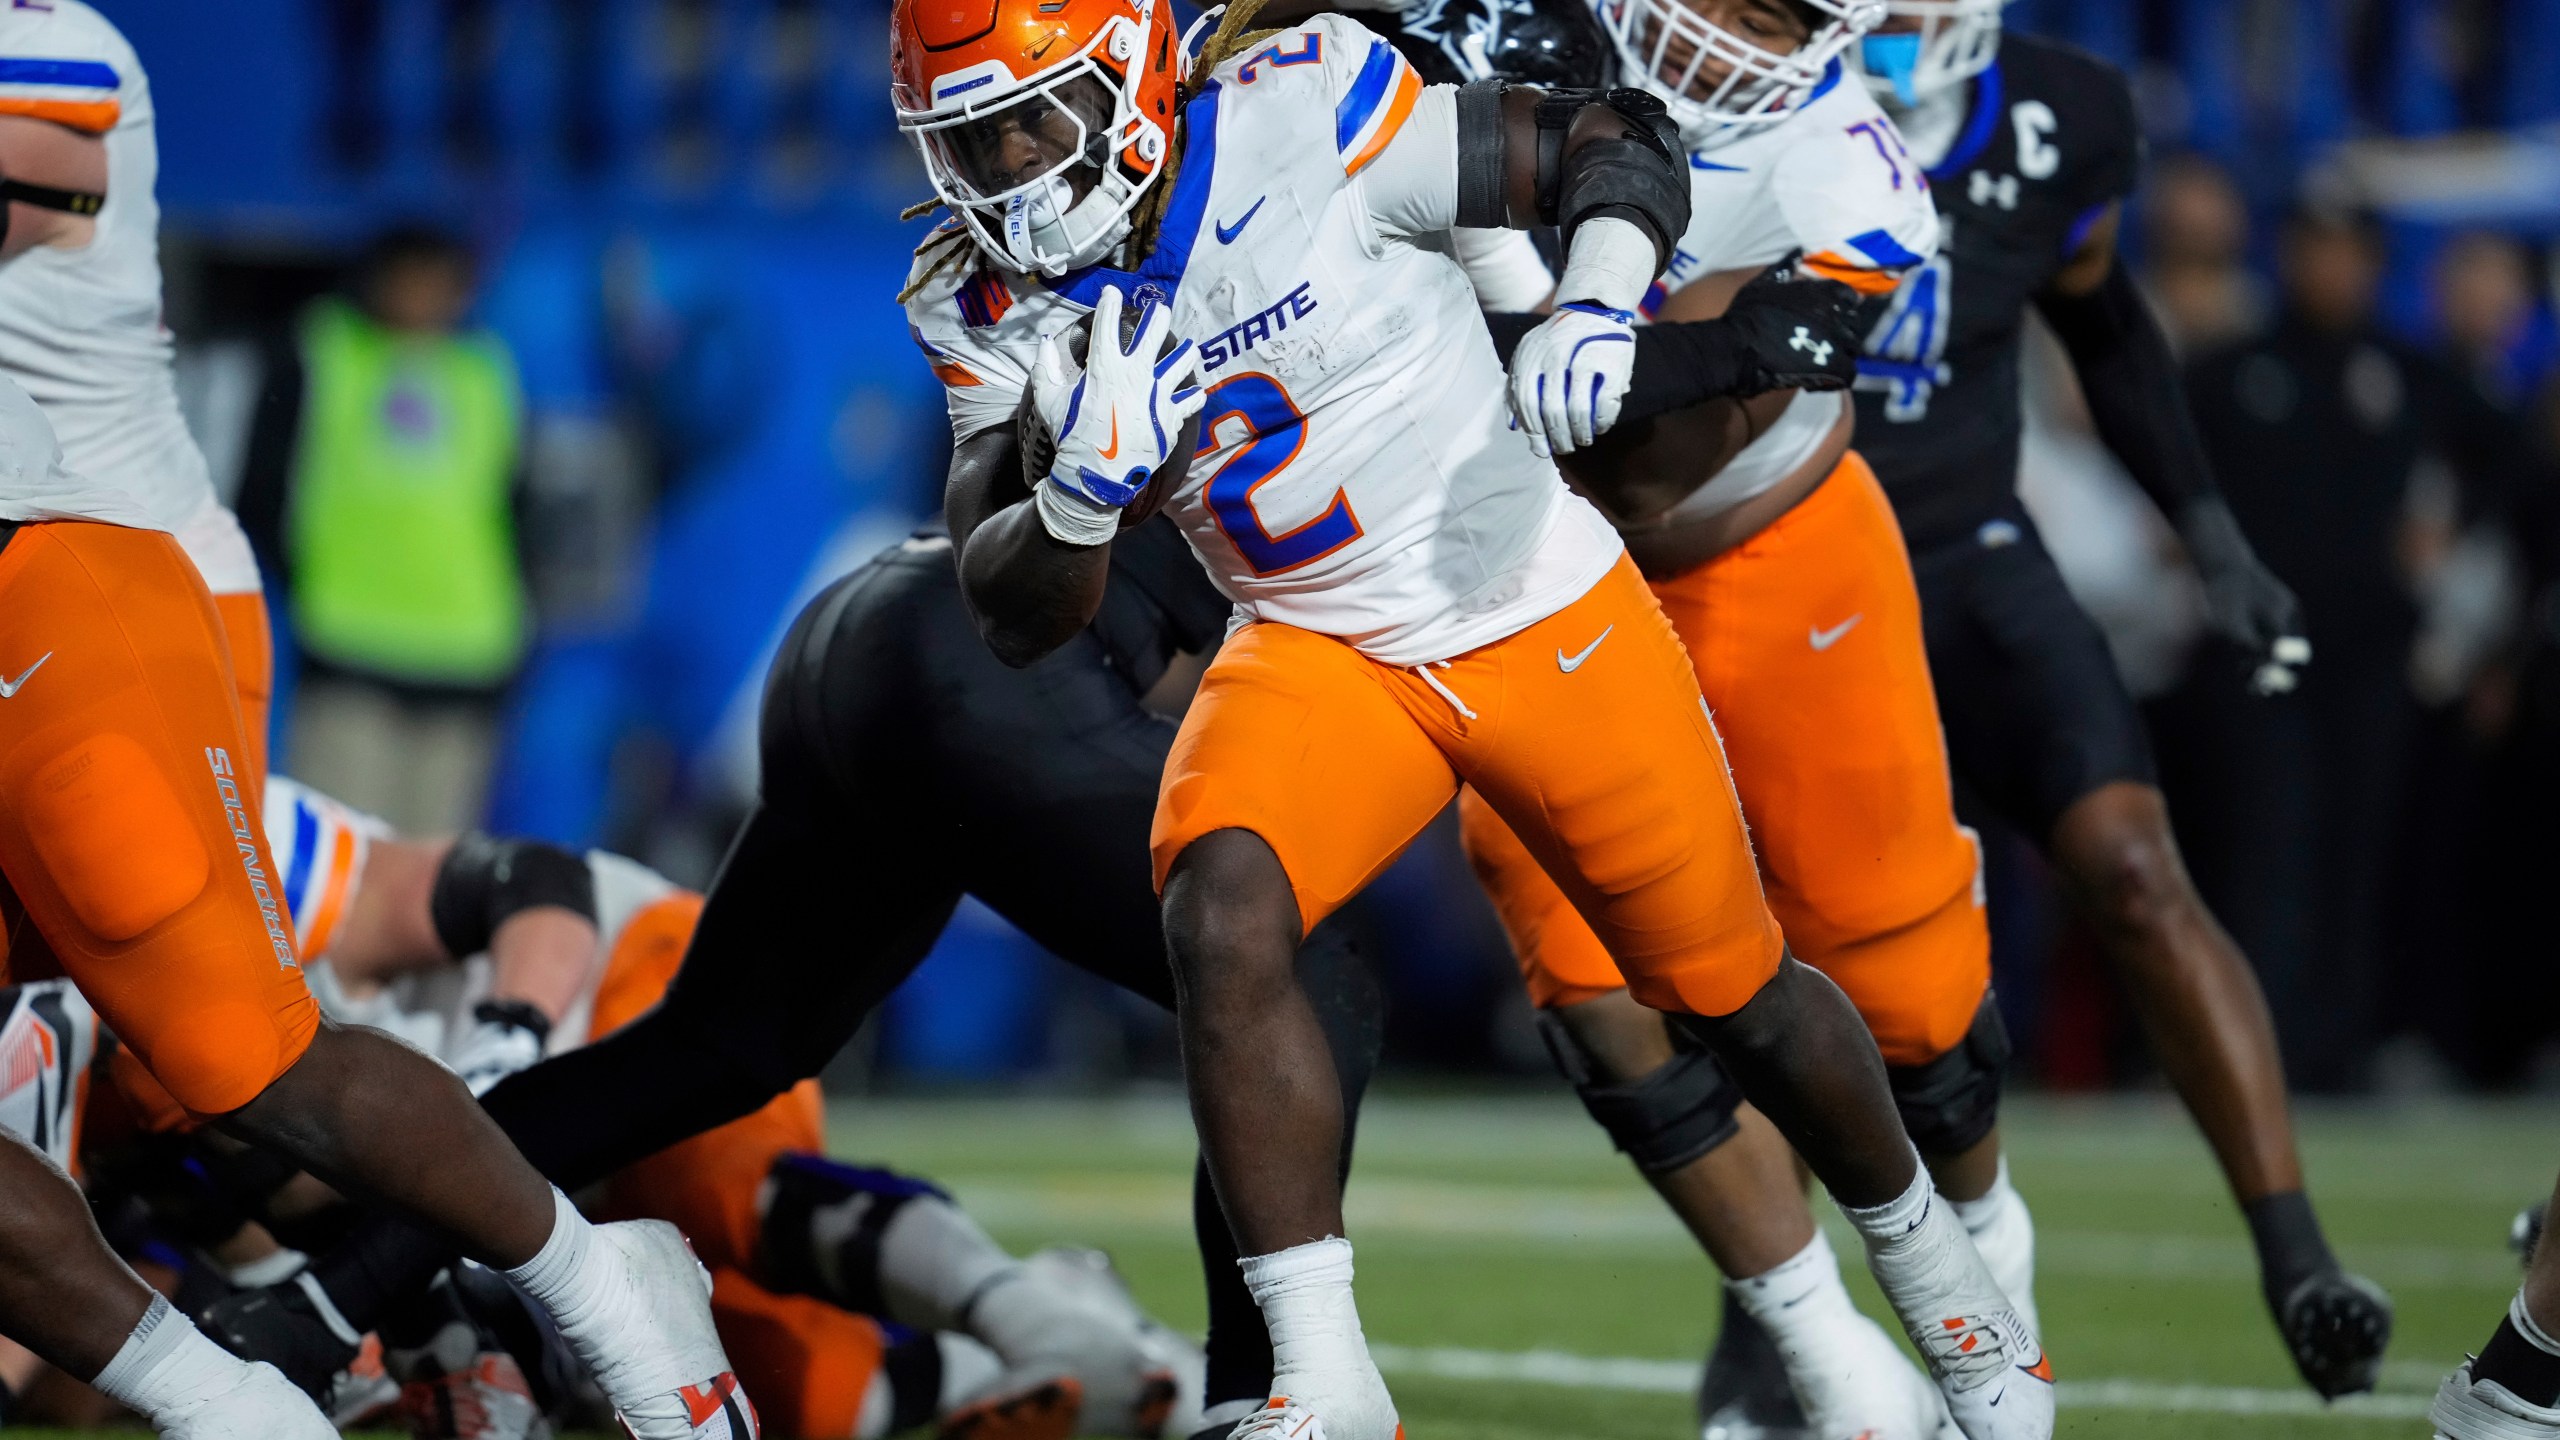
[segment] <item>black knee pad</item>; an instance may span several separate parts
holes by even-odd
[[[1674,1028],[1675,1058],[1638,1081],[1612,1085],[1599,1083],[1580,1044],[1550,1011],[1538,1011],[1540,1033],[1557,1065],[1618,1150],[1649,1176],[1671,1173],[1709,1153],[1737,1134],[1736,1112],[1745,1098],[1718,1062],[1683,1031]]]
[[[1917,1066],[1888,1067],[1889,1081],[1907,1133],[1925,1155],[1941,1157],[1962,1153],[1980,1142],[1996,1123],[2003,1073],[2013,1049],[1994,996],[1987,991],[1970,1030],[1958,1046],[1936,1059]]]

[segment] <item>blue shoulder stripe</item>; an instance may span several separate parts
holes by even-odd
[[[1924,263],[1923,258],[1903,246],[1888,232],[1881,228],[1849,238],[1848,243],[1878,265],[1887,269],[1913,267]]]
[[[2002,110],[2003,80],[2000,62],[1996,60],[1975,79],[1972,97],[1973,108],[1965,129],[1947,155],[1926,172],[1933,183],[1946,181],[1978,158],[1990,143],[1998,117]]]
[[[1385,40],[1376,40],[1352,86],[1337,107],[1337,149],[1347,151],[1369,123],[1388,94],[1396,74],[1396,57],[1393,48]]]
[[[318,822],[310,804],[297,800],[294,805],[294,854],[285,885],[285,897],[288,910],[298,924],[307,922],[310,917],[307,894],[318,848]]]
[[[120,78],[114,68],[102,62],[60,59],[0,57],[0,84],[24,84],[113,89],[120,87]]]

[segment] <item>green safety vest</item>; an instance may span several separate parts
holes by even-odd
[[[527,643],[528,618],[510,504],[520,431],[518,388],[511,358],[495,337],[425,338],[388,331],[342,300],[317,304],[303,324],[304,398],[289,522],[294,579],[292,603],[299,644],[324,661],[418,683],[478,686],[501,683],[515,670]]]

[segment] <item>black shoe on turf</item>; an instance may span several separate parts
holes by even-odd
[[[1707,1358],[1696,1403],[1704,1440],[1813,1440],[1808,1421],[1789,1386],[1782,1359],[1767,1331],[1727,1294],[1717,1339]]]
[[[2303,1279],[2284,1300],[2277,1313],[2279,1328],[2303,1378],[2326,1399],[2373,1390],[2392,1331],[2393,1311],[2389,1296],[2370,1280],[2333,1268]]]
[[[361,1343],[342,1338],[304,1291],[298,1278],[274,1286],[243,1291],[215,1302],[197,1317],[198,1328],[222,1347],[245,1360],[269,1362],[319,1403],[328,1403],[336,1377],[357,1357]]]

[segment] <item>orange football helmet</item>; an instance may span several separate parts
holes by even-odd
[[[1131,210],[1163,173],[1170,153],[1180,48],[1168,0],[895,0],[892,21],[893,97],[900,127],[916,140],[939,197],[966,223],[985,254],[1012,269],[1054,275],[1102,259],[1128,234]]]

